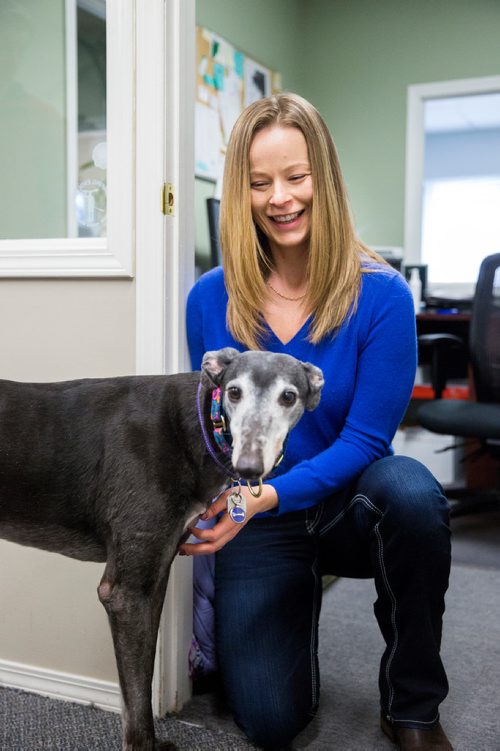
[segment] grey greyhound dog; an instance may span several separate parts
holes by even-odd
[[[122,749],[155,749],[151,688],[158,627],[171,564],[188,528],[229,482],[229,477],[258,481],[271,472],[288,434],[306,409],[313,410],[319,402],[323,381],[322,370],[286,355],[263,352],[243,352],[228,348],[204,354],[201,372],[165,376],[135,376],[48,383],[0,382],[0,537],[16,543],[36,547],[82,560],[106,563],[97,595],[107,611],[113,639],[122,699]],[[214,441],[211,411],[214,387],[220,387],[227,428],[232,436],[232,452],[226,460]],[[158,745],[161,749],[176,748],[168,742]]]

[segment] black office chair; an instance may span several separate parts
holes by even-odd
[[[433,347],[431,379],[437,398],[421,407],[417,414],[417,420],[425,428],[438,434],[451,435],[473,442],[476,446],[479,440],[479,448],[465,456],[465,461],[473,461],[474,457],[486,453],[495,459],[497,466],[497,487],[478,490],[459,488],[447,488],[447,494],[452,502],[451,509],[452,517],[498,507],[500,500],[500,485],[498,478],[500,459],[500,252],[483,259],[480,269],[473,302],[469,340],[469,354],[475,401],[455,399],[441,399],[442,392],[446,384],[445,369],[447,353],[460,344],[459,337],[436,334],[419,336],[419,345]]]

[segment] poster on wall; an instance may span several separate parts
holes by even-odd
[[[231,130],[242,109],[255,101],[278,91],[281,87],[279,74],[255,61],[214,32],[202,27],[197,27],[197,59],[196,64],[197,90],[195,112],[195,173],[197,177],[217,182],[221,179],[225,152]]]

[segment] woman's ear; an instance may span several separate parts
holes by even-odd
[[[324,378],[321,369],[307,362],[302,364],[307,376],[309,388],[309,393],[304,407],[309,411],[314,410],[319,404],[321,395],[321,391],[324,384]]]
[[[209,351],[204,354],[201,367],[202,375],[206,377],[209,385],[219,386],[221,382],[222,376],[225,370],[235,357],[240,354],[236,349],[229,347],[214,351]]]

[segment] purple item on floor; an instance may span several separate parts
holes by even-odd
[[[189,655],[189,661],[190,675],[194,680],[217,670],[217,664],[214,635],[215,630],[214,619],[214,578],[215,556],[211,554],[193,558],[193,640]],[[216,519],[206,521],[199,520],[196,526],[203,529],[213,528]]]

